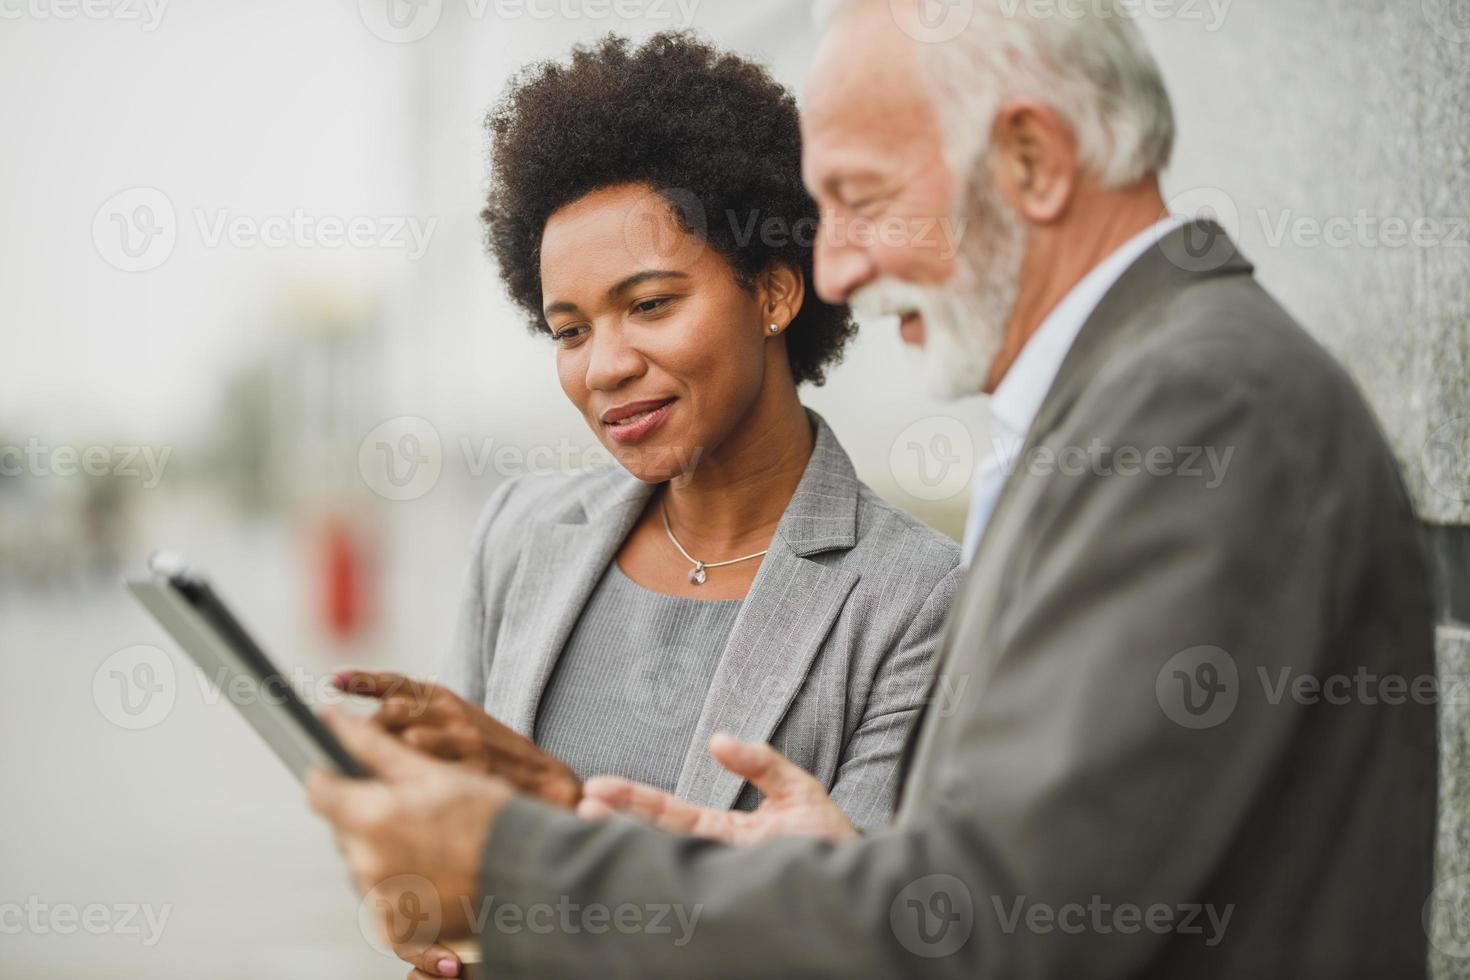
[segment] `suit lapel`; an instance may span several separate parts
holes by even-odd
[[[718,765],[709,755],[707,744],[712,734],[722,730],[746,741],[768,741],[790,708],[833,624],[860,576],[854,572],[811,560],[810,555],[854,546],[859,484],[849,460],[829,428],[815,413],[810,413],[817,433],[811,460],[780,523],[735,624],[713,678],[676,787],[676,794],[695,803],[727,810],[735,804],[744,782]]]
[[[993,509],[975,557],[978,566],[992,538],[1005,524],[1005,515],[1027,475],[1024,461],[1054,430],[1117,346],[1162,322],[1150,313],[1186,286],[1207,276],[1250,273],[1252,268],[1219,225],[1209,220],[1187,224],[1164,236],[1129,266],[1104,296],[1079,331],[1039,409]]]
[[[1190,284],[1206,276],[1249,273],[1253,270],[1219,225],[1208,220],[1185,225],[1164,236],[1129,266],[1103,297],[1077,335],[1043,401],[1008,474],[979,543],[974,564],[962,593],[987,597],[990,603],[970,602],[960,604],[947,629],[944,650],[963,624],[960,618],[983,611],[986,616],[1006,598],[1002,591],[1011,580],[984,561],[987,554],[1001,558],[1010,552],[1006,542],[1015,540],[1017,528],[1011,528],[1010,511],[1029,477],[1025,463],[1037,447],[1051,434],[1117,347],[1162,322],[1150,313]]]
[[[713,678],[676,787],[676,794],[695,803],[722,809],[734,806],[744,781],[720,767],[708,753],[707,742],[715,732],[725,731],[745,741],[764,742],[770,739],[799,691],[828,631],[858,579],[858,574],[813,562],[783,548],[767,556],[733,628],[731,636]]]
[[[487,711],[518,732],[532,738],[539,703],[558,658],[594,588],[642,512],[653,488],[619,471],[590,489],[569,515],[537,522],[528,529],[518,572],[505,608],[509,611],[496,646],[504,650],[502,671],[492,670],[492,681],[487,692]]]
[[[1106,294],[1089,317],[1067,355],[1032,424],[1023,452],[1029,452],[1053,431],[1116,348],[1164,324],[1165,320],[1154,312],[1187,287],[1205,279],[1234,274],[1249,274],[1254,270],[1219,225],[1209,220],[1182,226],[1162,238],[1130,266]],[[1017,472],[1011,473],[1006,489],[1017,483]]]

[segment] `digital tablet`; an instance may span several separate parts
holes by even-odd
[[[174,555],[158,552],[149,560],[149,576],[128,580],[126,586],[212,682],[221,690],[300,781],[311,766],[318,765],[346,776],[365,777],[370,773],[351,756],[326,725],[308,708],[199,572]]]

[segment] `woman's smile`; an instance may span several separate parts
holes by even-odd
[[[649,400],[626,403],[608,410],[602,415],[601,420],[609,435],[620,444],[629,445],[642,441],[660,427],[672,410],[676,397],[659,400]]]

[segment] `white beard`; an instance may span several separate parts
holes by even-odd
[[[941,287],[922,286],[888,276],[857,290],[849,300],[855,316],[863,318],[918,312],[925,324],[925,341],[917,354],[930,394],[944,401],[980,395],[1003,341],[1006,327],[1014,311],[1027,238],[1025,225],[1000,194],[987,161],[971,168],[973,176],[966,200],[964,228],[973,230],[961,240],[953,279]]]

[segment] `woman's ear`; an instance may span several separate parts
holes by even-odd
[[[760,276],[758,294],[761,304],[764,331],[769,335],[781,334],[793,322],[803,305],[805,294],[805,276],[798,267],[782,262],[771,263]]]
[[[997,114],[992,133],[996,156],[998,185],[1012,206],[1030,223],[1043,225],[1056,221],[1065,213],[1079,175],[1078,149],[1074,134],[1064,120],[1049,105],[1029,100],[1015,100],[1003,106]]]

